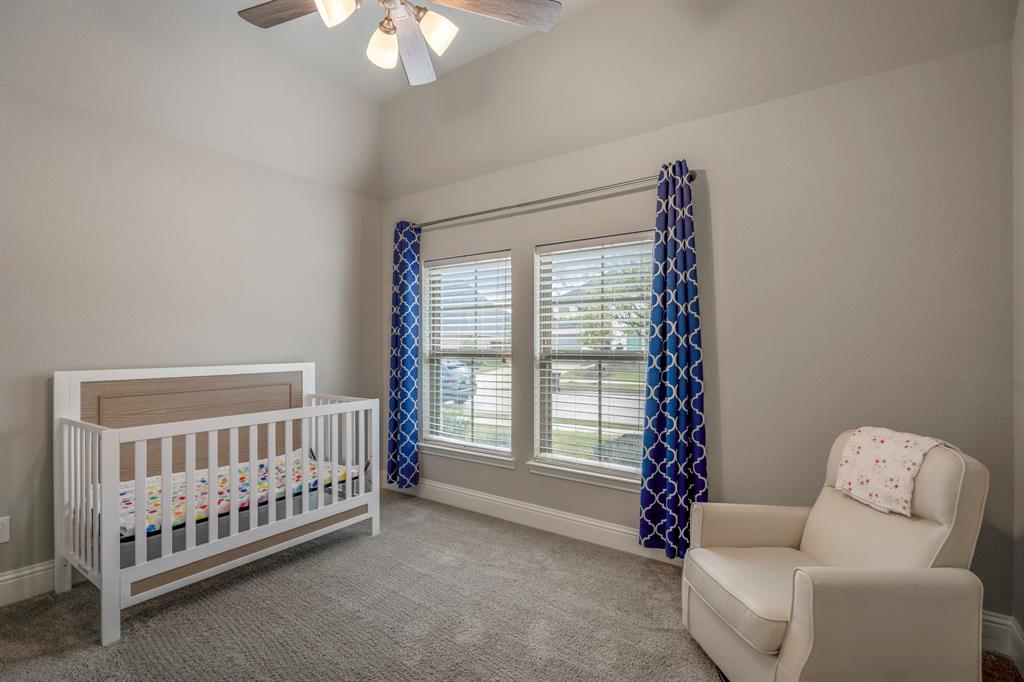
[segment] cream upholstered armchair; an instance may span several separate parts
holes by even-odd
[[[980,527],[988,485],[988,471],[977,460],[942,445],[927,453],[915,480],[911,517],[882,513],[835,490],[838,461],[851,431],[836,439],[829,457],[825,484],[813,508],[711,503],[694,505],[691,517],[691,547],[685,557],[682,587],[683,614],[688,629],[731,682],[780,681],[980,681],[982,584],[968,569]]]

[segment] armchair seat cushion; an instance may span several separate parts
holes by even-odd
[[[690,588],[754,649],[767,654],[778,653],[790,621],[794,568],[821,565],[809,555],[796,549],[783,547],[753,547],[727,548],[692,548],[685,554],[684,577]]]

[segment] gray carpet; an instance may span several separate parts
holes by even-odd
[[[122,642],[104,649],[98,645],[98,591],[86,582],[59,598],[51,594],[0,609],[0,678],[24,680],[85,679],[140,680],[173,679],[534,680],[657,679],[695,681],[718,680],[711,662],[681,627],[678,568],[395,493],[383,493],[383,534],[373,539],[365,522],[122,612]]]

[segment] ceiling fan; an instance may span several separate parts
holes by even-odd
[[[400,58],[410,84],[416,86],[437,80],[427,46],[440,56],[445,52],[459,30],[454,23],[438,13],[415,4],[410,0],[376,0],[384,10],[384,17],[371,37],[366,52],[370,61],[381,68],[390,69],[396,66]],[[362,0],[270,0],[237,12],[243,19],[260,28],[269,28],[317,11],[328,28],[338,25],[360,8]],[[560,0],[429,0],[434,4],[463,10],[542,31],[549,31],[558,19],[561,9]]]

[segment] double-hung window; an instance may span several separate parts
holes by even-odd
[[[511,263],[508,252],[485,256],[427,262],[424,267],[425,280],[422,372],[423,382],[423,431],[426,444],[459,448],[482,449],[499,455],[510,451],[511,439]]]
[[[536,277],[537,391],[537,462],[593,469],[613,474],[635,475],[639,472],[642,450],[646,362],[650,306],[652,290],[652,241],[648,238],[617,238],[538,248]]]

